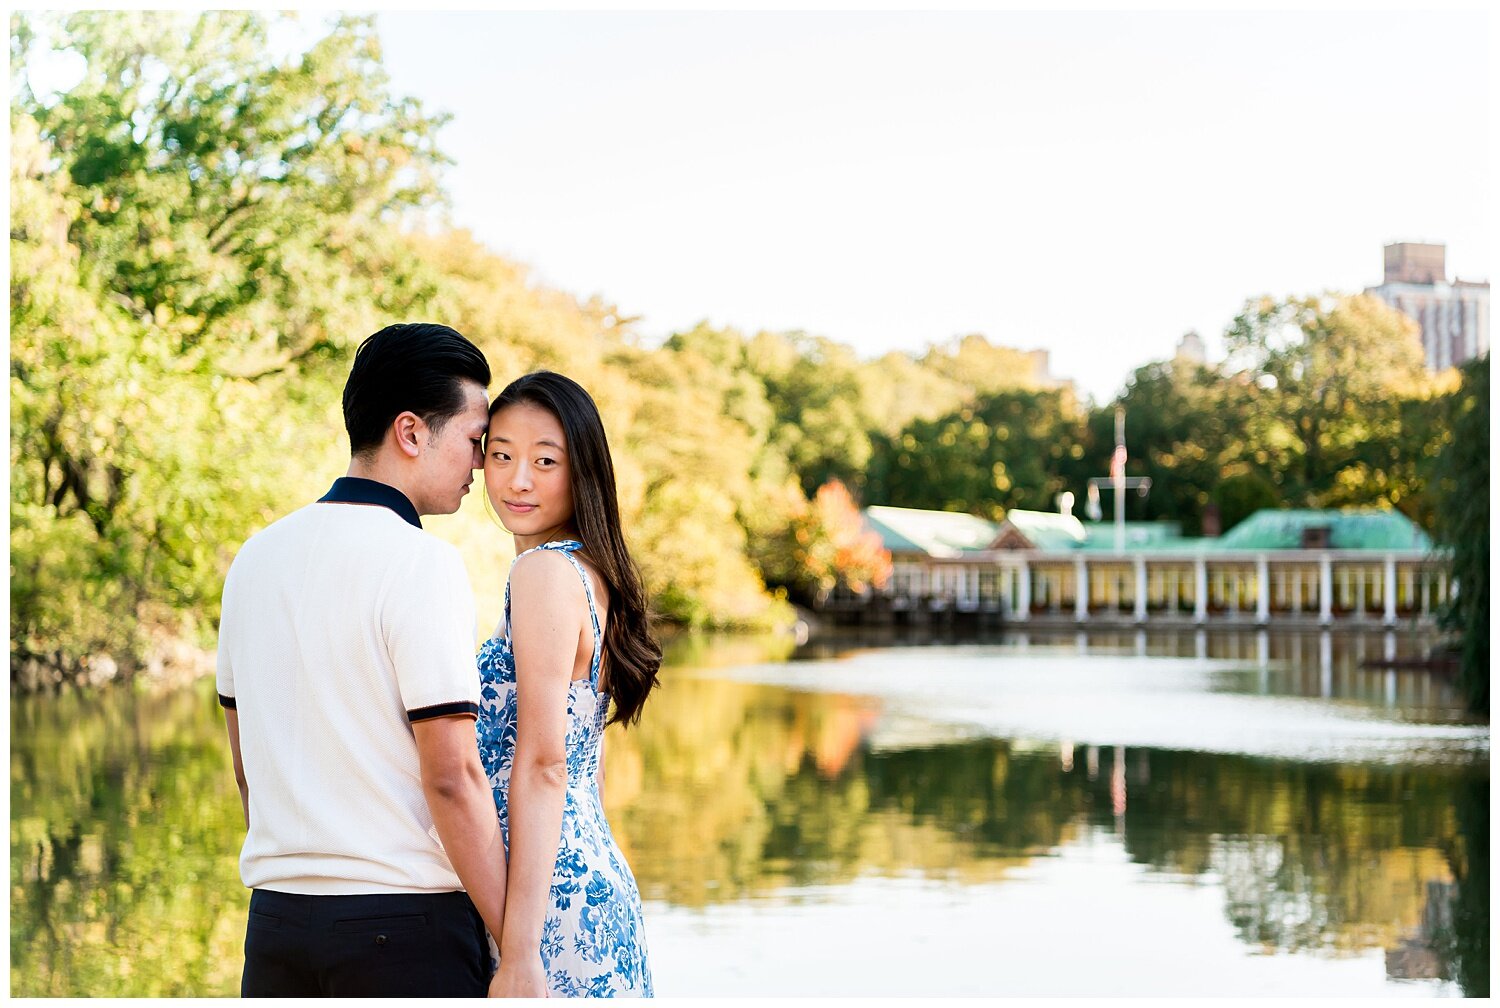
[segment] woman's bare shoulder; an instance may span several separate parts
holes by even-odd
[[[510,573],[510,582],[513,608],[523,604],[532,604],[541,601],[553,604],[564,601],[585,602],[584,589],[577,570],[565,555],[555,550],[539,549],[523,555],[515,562]]]

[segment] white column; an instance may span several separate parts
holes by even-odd
[[[1031,606],[1031,577],[1029,563],[1026,559],[1022,559],[1016,572],[1017,588],[1015,595],[1016,605],[1014,616],[1017,621],[1024,621],[1028,619]]]
[[[1270,612],[1270,582],[1267,557],[1260,555],[1256,559],[1257,597],[1256,619],[1259,624],[1264,625],[1269,622]]]
[[[1331,635],[1329,631],[1325,630],[1320,633],[1319,650],[1320,686],[1321,695],[1325,697],[1330,696],[1332,691],[1332,658]]]
[[[1305,575],[1303,569],[1299,566],[1292,569],[1291,583],[1290,606],[1293,613],[1300,613],[1302,609],[1302,586]]]
[[[1397,612],[1396,603],[1397,595],[1396,566],[1394,556],[1388,555],[1385,560],[1384,607],[1385,624],[1390,627],[1397,622]]]
[[[1325,626],[1332,622],[1333,581],[1331,559],[1327,552],[1321,554],[1319,560],[1320,570],[1319,615],[1320,622]]]
[[[1262,695],[1269,694],[1269,636],[1267,631],[1263,629],[1257,631],[1257,655],[1258,677],[1258,690]]]
[[[1195,558],[1195,602],[1194,621],[1199,624],[1206,622],[1208,601],[1208,583],[1206,561],[1204,557],[1200,556]]]
[[[1147,601],[1148,593],[1146,564],[1144,557],[1138,556],[1134,558],[1135,568],[1136,593],[1134,610],[1136,622],[1145,622],[1147,618]]]
[[[1086,560],[1081,556],[1075,558],[1075,577],[1077,584],[1075,595],[1075,619],[1081,622],[1086,621],[1088,616],[1089,596],[1089,586],[1087,566]]]

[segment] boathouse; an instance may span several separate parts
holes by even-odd
[[[1261,510],[1219,537],[1185,537],[1173,522],[1085,523],[1070,514],[1012,510],[999,523],[960,513],[871,505],[862,514],[892,555],[893,573],[887,587],[858,597],[844,593],[831,600],[835,608],[888,614],[896,622],[924,622],[934,618],[972,617],[983,621],[1109,624],[1353,624],[1381,625],[1431,621],[1451,590],[1446,563],[1424,532],[1395,510]]]

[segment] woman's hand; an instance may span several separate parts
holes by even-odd
[[[489,985],[488,996],[506,998],[541,998],[549,996],[545,974],[538,955],[512,957],[503,961]]]

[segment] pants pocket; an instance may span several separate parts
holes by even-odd
[[[429,923],[427,914],[408,914],[344,919],[335,921],[332,929],[335,934],[353,934],[371,932],[387,932],[416,930],[426,927]]]
[[[281,917],[254,910],[249,910],[248,923],[249,927],[261,930],[279,930],[282,924]]]

